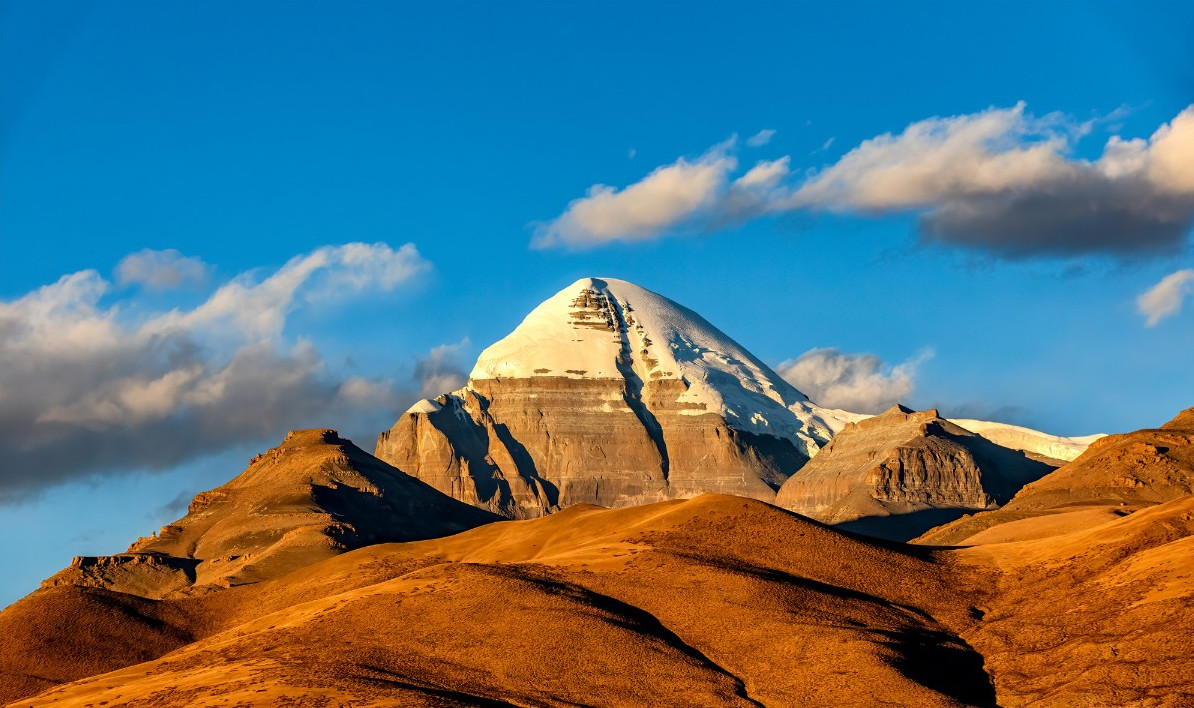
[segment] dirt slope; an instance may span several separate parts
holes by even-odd
[[[59,683],[153,658],[209,631],[210,623],[225,611],[196,613],[191,605],[149,600],[202,594],[278,576],[370,543],[444,536],[497,520],[497,516],[451,499],[360,450],[330,430],[292,431],[279,446],[255,458],[245,472],[217,489],[197,495],[185,517],[165,527],[160,534],[137,541],[124,555],[76,558],[72,565],[43,582],[43,588],[0,613],[0,701],[10,700]]]
[[[279,446],[255,457],[246,471],[222,486],[195,496],[185,517],[134,543],[124,555],[76,558],[73,565],[43,583],[47,586],[66,585],[101,587],[150,598],[269,579],[351,549],[379,542],[417,540],[448,535],[499,519],[495,515],[456,501],[366,453],[332,430],[299,430],[290,432]]]

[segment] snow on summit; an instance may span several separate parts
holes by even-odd
[[[610,278],[581,278],[536,307],[511,334],[484,350],[470,374],[471,380],[513,378],[550,377],[626,380],[629,392],[641,391],[643,382],[678,378],[688,387],[678,400],[688,414],[717,413],[736,429],[811,442],[810,453],[846,423],[862,416],[820,408],[745,349],[698,314],[658,294],[627,281]]]

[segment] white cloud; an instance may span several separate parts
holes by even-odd
[[[1194,105],[1185,109],[1172,121],[1158,129],[1150,139],[1147,147],[1140,141],[1135,141],[1137,146],[1146,156],[1145,160],[1148,179],[1154,184],[1175,193],[1194,193]]]
[[[371,290],[389,290],[411,281],[430,267],[411,244],[394,250],[384,244],[350,244],[322,248],[294,259],[263,279],[247,273],[220,287],[195,310],[130,315],[141,310],[131,298],[105,304],[112,286],[94,270],[74,273],[15,300],[0,303],[0,451],[6,462],[0,477],[0,502],[51,484],[96,473],[161,468],[236,445],[275,436],[289,428],[307,424],[354,423],[362,419],[362,403],[378,406],[370,415],[387,414],[411,396],[387,381],[345,376],[332,369],[310,342],[300,339],[290,344],[283,335],[288,314],[324,291],[340,297]]]
[[[934,355],[930,350],[923,351],[914,358],[895,366],[888,367],[874,354],[846,354],[835,348],[818,348],[806,352],[795,359],[782,362],[776,369],[781,376],[819,405],[861,413],[878,413],[907,398],[914,391],[917,368]]]
[[[746,144],[751,147],[760,147],[769,143],[776,133],[777,131],[773,129],[764,129],[753,135],[746,140]]]
[[[395,250],[383,243],[366,244],[357,242],[338,246],[328,246],[317,250],[306,259],[320,258],[326,277],[320,289],[308,298],[315,299],[345,294],[352,295],[371,289],[387,292],[428,270],[430,265],[421,258],[413,244],[408,243]]]
[[[1180,313],[1183,301],[1188,296],[1194,295],[1194,269],[1183,269],[1167,275],[1155,285],[1137,298],[1137,310],[1147,318],[1147,326],[1153,327],[1162,319]]]
[[[731,141],[715,146],[693,162],[681,158],[669,165],[658,168],[642,180],[621,190],[602,184],[593,185],[586,196],[570,203],[566,211],[554,220],[537,228],[533,245],[537,247],[563,246],[586,247],[620,241],[639,241],[653,239],[714,208],[726,189],[729,173],[737,167],[737,159],[728,152],[735,142]]]
[[[755,189],[774,190],[789,174],[789,158],[786,156],[773,161],[760,161],[746,173],[734,181],[733,186],[745,190]]]
[[[1056,118],[1036,119],[1026,116],[1023,103],[1009,109],[992,109],[975,114],[945,118],[932,118],[911,124],[900,135],[884,134],[863,142],[830,167],[814,175],[792,195],[790,205],[802,207],[810,205],[842,209],[883,210],[926,207],[945,197],[1001,190],[1059,176],[1069,169],[1068,161],[1058,153],[1065,146],[1064,136],[1054,131],[1059,122]]]
[[[738,168],[733,141],[717,146],[695,161],[679,160],[622,189],[596,184],[586,197],[573,201],[565,212],[536,231],[534,246],[590,247],[618,241],[645,241],[671,234],[708,230],[781,211],[822,210],[878,215],[896,212],[919,213],[922,236],[926,241],[977,249],[1010,258],[1101,253],[1122,257],[1178,251],[1194,223],[1194,106],[1188,107],[1146,139],[1110,136],[1098,160],[1071,158],[1072,148],[1095,124],[1077,122],[1061,115],[1032,116],[1023,103],[1010,108],[994,108],[968,115],[929,118],[912,124],[897,134],[884,134],[862,142],[832,165],[812,173],[791,171],[789,157],[762,163],[734,180]]]
[[[151,290],[163,290],[189,285],[199,285],[207,278],[208,267],[200,258],[183,256],[178,250],[172,249],[160,250],[144,249],[123,258],[118,264],[115,273],[117,282],[121,285],[140,284]]]
[[[230,325],[246,338],[264,338],[280,336],[287,315],[297,306],[297,295],[301,288],[306,302],[342,300],[368,290],[387,292],[429,270],[430,266],[420,255],[413,244],[406,244],[395,250],[385,244],[351,243],[337,246],[326,246],[293,258],[272,275],[259,281],[250,273],[241,275],[221,287],[204,303],[190,312],[173,312],[149,324],[151,331],[158,334],[180,329],[186,330],[202,327],[225,329]]]

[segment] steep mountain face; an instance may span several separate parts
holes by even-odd
[[[238,585],[271,578],[351,549],[379,542],[420,540],[452,534],[498,519],[485,511],[459,503],[373,457],[330,430],[302,430],[290,432],[279,446],[255,458],[245,472],[221,487],[195,496],[185,517],[162,528],[159,534],[136,541],[124,555],[76,558],[70,567],[44,581],[42,588],[69,585],[101,588],[156,599],[191,588]]]
[[[695,313],[655,293],[623,281],[585,277],[538,306],[511,334],[483,351],[463,389],[415,405],[379,438],[374,454],[452,497],[513,518],[534,517],[577,502],[617,507],[714,492],[772,501],[779,486],[846,423],[862,416],[819,408],[747,351]]]
[[[985,509],[1005,502],[1024,484],[1040,477],[1057,466],[1001,446],[941,418],[936,410],[917,412],[898,405],[882,414],[847,425],[811,462],[785,482],[775,500],[777,505],[828,523],[849,522],[863,517],[884,516],[933,509]]]
[[[1084,453],[1071,462],[1042,478],[1025,486],[1001,509],[964,518],[926,533],[916,541],[931,544],[981,544],[1042,538],[1100,524],[1147,507],[1181,498],[1194,492],[1194,407],[1183,411],[1162,427],[1102,437],[1092,443]]]

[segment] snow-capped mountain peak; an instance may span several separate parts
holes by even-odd
[[[677,401],[687,415],[719,414],[735,429],[799,441],[809,455],[846,423],[861,416],[818,407],[761,361],[694,311],[631,282],[610,278],[581,278],[536,307],[512,333],[483,351],[469,377],[473,380],[514,378],[559,377],[575,379],[625,379],[631,396],[641,392],[644,383],[670,379],[682,381],[686,388]]]

